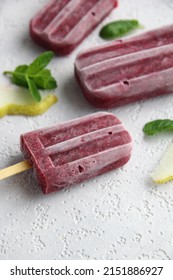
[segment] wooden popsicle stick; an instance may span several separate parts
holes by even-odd
[[[0,180],[7,178],[11,176],[22,172],[31,168],[32,168],[32,167],[29,162],[30,161],[26,160],[24,161],[23,161],[14,165],[8,167],[1,170],[0,171]]]

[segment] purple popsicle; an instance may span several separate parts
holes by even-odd
[[[96,26],[118,5],[118,0],[55,0],[51,0],[46,6],[42,8],[30,22],[30,34],[33,40],[40,45],[60,54],[69,54],[89,33],[93,31]]]
[[[44,193],[48,193],[53,191],[57,191],[64,188],[83,181],[124,165],[130,158],[132,147],[132,141],[131,137],[119,119],[113,114],[102,112],[100,112],[55,125],[51,128],[41,129],[21,135],[21,149],[26,159],[28,159],[31,165],[33,166],[36,177]]]
[[[75,72],[76,78],[85,96],[89,102],[95,106],[103,108],[109,108],[153,97],[170,93],[173,93],[173,25],[170,25],[122,40],[117,40],[113,42],[103,45],[81,52],[77,57],[75,63]]]

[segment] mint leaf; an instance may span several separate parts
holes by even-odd
[[[21,73],[23,74],[24,72],[25,74],[28,68],[28,65],[19,65],[21,66],[17,66],[14,71],[14,72]]]
[[[47,51],[42,54],[35,59],[30,65],[20,65],[16,67],[14,71],[4,71],[4,74],[7,74],[11,76],[11,80],[13,83],[18,85],[24,87],[28,88],[31,94],[36,101],[40,101],[41,100],[41,96],[38,90],[39,89],[52,89],[57,87],[57,84],[49,69],[44,69],[48,64],[51,60],[55,54],[51,51]]]
[[[20,86],[27,87],[27,85],[28,85],[26,80],[25,75],[16,73],[15,71],[12,76],[12,78],[11,78],[13,83]]]
[[[131,20],[121,20],[112,22],[104,26],[101,30],[99,34],[101,38],[108,40],[113,39],[120,37],[137,28],[140,27],[138,20],[133,19]]]
[[[42,99],[41,98],[40,94],[35,84],[32,80],[33,79],[30,79],[27,75],[26,73],[26,78],[30,92],[33,97],[34,97],[37,102],[38,102]]]
[[[16,68],[13,73],[12,78],[13,83],[14,83],[20,86],[21,84],[23,87],[27,87],[27,82],[25,76],[26,70],[27,72],[28,66],[26,65],[21,65],[17,67]]]
[[[143,131],[146,135],[154,135],[160,132],[164,131],[168,131],[172,130],[173,132],[173,120],[167,119],[160,119],[156,120],[149,122],[144,126]]]
[[[45,52],[39,56],[28,66],[27,73],[29,75],[34,75],[36,74],[47,66],[52,59],[54,55],[55,54],[51,51],[46,51],[48,52]]]
[[[2,73],[7,74],[13,74],[14,72],[19,73],[21,74],[22,72],[22,74],[27,72],[25,71],[28,69],[28,65],[19,65],[21,66],[17,66],[14,71],[5,71]]]
[[[21,65],[17,67],[16,68],[13,72],[9,71],[5,71],[4,74],[8,74],[12,75],[11,79],[13,83],[18,85],[20,86],[27,87],[27,82],[25,76],[26,70],[27,72],[28,66],[26,65]]]
[[[38,73],[38,74],[33,77],[33,80],[38,88],[41,89],[53,89],[57,87],[57,84],[55,79],[53,78],[49,69],[44,69],[42,70]]]

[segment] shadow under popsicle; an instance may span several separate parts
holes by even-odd
[[[84,96],[75,78],[75,76],[76,75],[72,74],[68,76],[67,76],[62,85],[61,84],[62,93],[60,97],[60,99],[67,107],[70,106],[75,112],[81,110],[85,113],[86,112],[92,112],[100,110],[89,103]]]

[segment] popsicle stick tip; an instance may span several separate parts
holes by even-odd
[[[1,180],[5,179],[9,177],[17,174],[27,170],[31,168],[32,168],[32,167],[29,162],[30,161],[26,160],[21,162],[20,162],[14,165],[8,167],[1,170],[0,171],[0,180]]]

